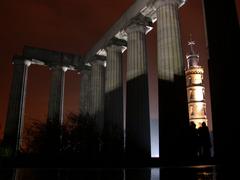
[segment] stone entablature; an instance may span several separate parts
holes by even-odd
[[[142,15],[146,19],[148,23],[152,24],[153,23],[157,20],[157,15],[156,11],[159,6],[158,5],[172,4],[173,3],[177,5],[177,7],[181,7],[186,1],[187,0],[166,0],[168,1],[162,0],[137,0],[119,19],[103,36],[95,45],[86,55],[83,60],[87,63],[91,60],[91,57],[95,55],[100,50],[106,48],[110,40],[114,37],[125,40],[127,40],[127,35],[125,31],[126,28],[132,23],[133,19],[134,19],[140,15]],[[147,33],[152,29],[151,25],[149,25],[145,24],[147,28],[146,34]]]
[[[85,68],[85,66],[81,56],[79,55],[72,54],[68,53],[55,51],[39,48],[27,46],[25,46],[23,50],[23,54],[24,58],[30,60],[32,63],[40,65],[45,65],[50,67],[51,68],[53,66],[61,66],[68,67],[69,70],[81,70]]]

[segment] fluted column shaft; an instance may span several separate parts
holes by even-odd
[[[181,42],[179,22],[178,11],[179,5],[185,1],[183,0],[155,0],[155,6],[157,13],[157,38],[158,50],[157,48],[158,56],[158,98],[159,114],[160,154],[160,158],[163,160],[174,160],[179,159],[184,157],[185,147],[181,145],[184,144],[182,136],[184,129],[188,122],[188,109],[187,105],[186,84],[185,80],[183,62]],[[177,147],[179,150],[175,151]]]
[[[104,121],[103,123],[104,109],[104,94],[105,72],[105,68],[102,63],[103,62],[95,62],[92,64],[91,75],[91,89],[90,108],[90,114],[93,116],[95,116],[96,123],[99,131],[101,133],[103,129]]]
[[[158,51],[157,49],[158,55],[158,78],[164,80],[168,80],[173,81],[174,79],[174,75],[184,75],[184,70],[182,52],[179,21],[178,8],[179,4],[178,1],[174,0],[170,0],[167,2],[162,0],[158,0],[156,4],[155,5],[157,9],[157,39]]]
[[[63,67],[58,66],[52,68],[52,76],[50,93],[48,111],[48,122],[57,125],[61,125],[63,122],[63,115],[64,97],[64,93],[65,77],[65,73],[66,69]]]
[[[84,115],[84,114],[91,113],[89,112],[90,108],[90,89],[91,91],[90,85],[91,81],[89,80],[91,80],[90,76],[91,72],[90,70],[83,70],[85,71],[81,71],[80,88],[80,113]]]
[[[105,77],[105,94],[104,127],[104,137],[105,151],[108,156],[111,154],[115,155],[117,151],[118,152],[122,152],[123,148],[124,127],[123,116],[123,92],[122,61],[122,57],[121,46],[111,45],[106,48],[107,50],[107,63]]]
[[[146,26],[133,24],[127,29],[128,39],[127,60],[128,58],[127,65],[127,79],[128,81],[144,74],[147,74],[147,64],[146,45],[146,39],[145,34],[146,28],[144,27]]]
[[[143,158],[146,157],[150,157],[150,134],[149,102],[148,87],[147,66],[146,43],[146,39],[145,35],[146,27],[140,24],[133,24],[128,27],[126,31],[128,36],[127,63],[127,84],[126,107],[126,148],[127,154],[129,158],[138,156]]]
[[[122,87],[123,80],[122,79],[122,56],[121,47],[119,47],[115,45],[110,45],[112,46],[107,47],[107,58],[106,75],[105,92],[107,93],[117,88]]]
[[[11,149],[11,153],[14,153],[18,151],[21,143],[21,134],[23,129],[24,121],[25,98],[27,85],[28,69],[29,65],[31,64],[30,61],[27,61],[22,58],[18,57],[16,57],[13,61],[14,64],[13,77],[11,88],[9,103],[8,108],[7,118],[5,126],[4,137],[4,145],[5,145]]]
[[[121,126],[117,128],[119,128],[123,129],[122,124],[123,126],[123,87],[122,66],[122,58],[121,47],[118,47],[114,45],[107,47],[107,60],[106,73],[105,78],[106,76],[105,89],[105,106],[106,104],[105,113],[106,121],[111,121],[112,126]]]

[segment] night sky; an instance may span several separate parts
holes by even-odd
[[[2,134],[6,117],[8,102],[13,70],[13,66],[11,62],[13,55],[21,54],[24,45],[28,45],[47,49],[72,53],[83,55],[90,49],[122,14],[135,0],[106,0],[102,1],[96,0],[87,1],[65,0],[1,0],[0,5],[0,69],[0,134]],[[46,120],[48,105],[48,97],[50,89],[51,72],[47,67],[43,66],[32,65],[29,69],[29,73],[26,102],[25,116],[26,126],[33,119]],[[180,18],[182,38],[183,50],[184,56],[188,51],[186,46],[190,33],[197,44],[196,49],[200,56],[200,64],[204,66],[205,72],[205,79],[206,93],[209,88],[208,82],[207,65],[207,51],[205,37],[204,23],[202,13],[201,0],[188,0],[187,4],[180,9]],[[150,88],[151,114],[151,118],[157,118],[157,107],[155,95],[157,91],[156,78],[156,59],[157,55],[156,38],[156,24],[154,24],[154,28],[147,36]],[[68,72],[66,73],[65,88],[65,103],[64,112],[65,116],[71,112],[78,112],[79,105],[80,85],[80,78],[77,72]],[[207,100],[208,118],[211,119],[209,93],[207,93]],[[124,64],[126,64],[126,55],[124,55]]]

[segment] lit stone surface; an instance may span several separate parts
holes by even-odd
[[[179,21],[178,10],[179,3],[176,1],[164,1],[158,0],[155,5],[157,9],[157,33],[158,55],[158,78],[160,79],[173,81],[174,79],[174,75],[183,75],[184,73],[181,42],[180,31]]]
[[[199,55],[194,52],[194,48],[195,42],[191,41],[187,43],[190,47],[190,53],[186,56],[187,62],[187,68],[185,72],[186,78],[187,91],[188,101],[189,121],[195,123],[197,128],[200,127],[202,122],[205,122],[208,126],[208,121],[206,112],[205,93],[205,89],[203,85],[203,75],[204,71],[202,67],[198,65],[199,61]]]
[[[203,81],[203,72],[204,74],[203,68],[199,66],[200,67],[195,67],[191,68],[193,67],[190,68],[185,72],[186,76],[187,86],[194,85],[202,85]]]
[[[192,102],[188,104],[189,112],[189,117],[190,121],[196,122],[195,123],[197,128],[202,125],[200,124],[203,122],[205,122],[207,124],[206,107],[206,103],[204,102]]]
[[[146,27],[142,25],[133,24],[127,28],[128,40],[128,50],[127,59],[128,57],[127,64],[127,80],[130,80],[135,78],[143,74],[146,74],[147,72],[147,65],[146,46],[146,36],[145,38]]]
[[[107,59],[106,74],[105,93],[107,93],[117,88],[121,87],[123,83],[122,76],[122,55],[121,50],[122,52],[122,47],[112,45],[108,47],[107,48]]]
[[[158,7],[170,4],[178,5],[176,6],[180,7],[185,4],[186,0],[152,0],[153,5],[154,3],[155,8],[159,8]]]
[[[195,101],[204,101],[205,99],[205,88],[202,86],[190,86],[192,87],[188,87],[187,90],[188,102]]]
[[[134,157],[159,157],[159,139],[158,120],[155,119],[150,121],[149,108],[148,80],[147,71],[147,65],[146,42],[146,36],[145,34],[147,29],[143,22],[136,22],[138,23],[131,24],[126,30],[128,36],[127,65],[127,81],[126,114],[126,146],[127,156]]]
[[[123,152],[124,144],[124,132],[123,109],[123,76],[122,50],[122,46],[110,45],[106,48],[107,50],[107,60],[105,84],[105,98],[104,125],[104,137],[108,137],[113,136],[115,142],[110,142],[106,140],[104,143],[104,149],[105,153],[108,153],[114,156],[115,153],[120,154],[117,152]]]
[[[158,105],[160,137],[159,139],[160,143],[160,158],[164,160],[170,159],[176,157],[181,156],[175,149],[181,145],[181,140],[180,136],[181,132],[184,128],[184,124],[188,122],[188,112],[187,101],[186,84],[184,74],[184,70],[182,52],[179,21],[178,8],[182,5],[181,1],[173,0],[156,0],[151,3],[156,8],[157,26],[157,59],[158,81]]]
[[[151,18],[153,23],[154,22],[156,21],[156,8],[158,8],[158,6],[168,4],[170,1],[170,4],[173,3],[177,5],[177,7],[181,7],[186,1],[187,0],[136,0],[126,11],[109,29],[102,37],[92,48],[86,55],[86,62],[89,62],[94,55],[101,49],[107,46],[109,40],[115,36],[121,39],[119,35],[123,37],[124,36],[120,35],[127,26],[128,26],[132,19],[138,15],[140,13],[147,17]],[[127,40],[127,36],[126,38],[125,34],[123,39]]]
[[[146,5],[152,1],[153,0],[138,0],[134,2],[126,11],[109,29],[102,37],[92,48],[86,55],[86,62],[89,62],[94,55],[101,49],[107,46],[108,42],[115,36],[117,35],[118,36],[121,31],[126,27],[127,27],[130,22],[135,16],[139,14],[139,13]],[[124,39],[126,39],[125,37]]]

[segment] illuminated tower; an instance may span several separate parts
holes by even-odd
[[[203,85],[203,75],[204,71],[202,67],[198,65],[199,61],[199,56],[198,54],[194,52],[194,48],[192,47],[196,44],[195,43],[194,41],[190,41],[188,44],[190,47],[190,52],[187,56],[186,54],[187,64],[187,68],[185,72],[186,76],[187,90],[188,104],[189,118],[190,122],[194,122],[195,123],[197,128],[201,125],[202,122],[208,123],[206,112],[205,93],[205,89]]]

